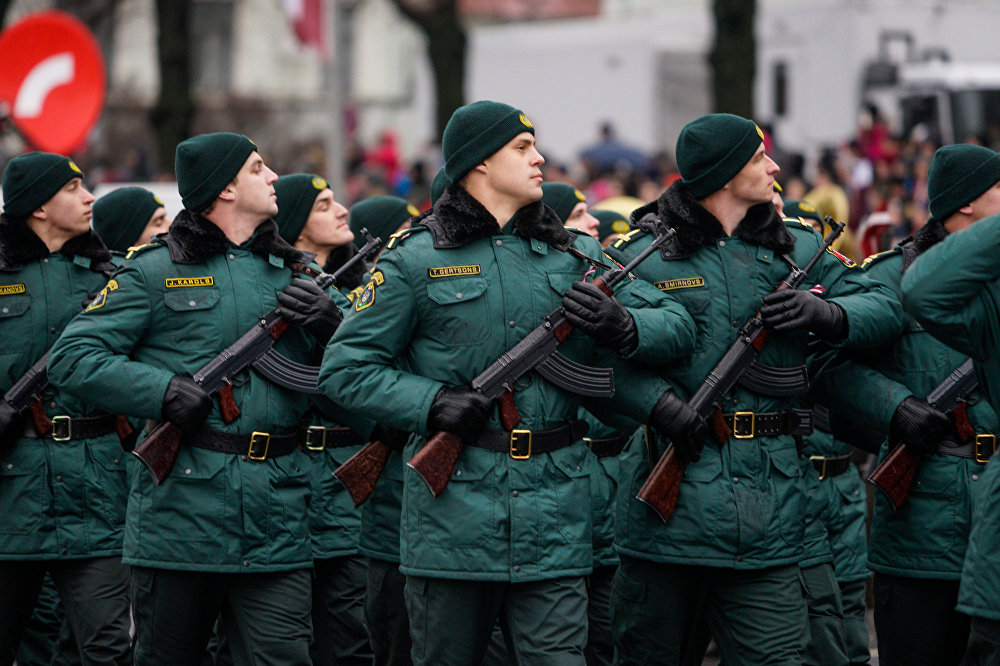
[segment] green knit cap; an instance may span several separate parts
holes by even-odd
[[[151,192],[141,187],[125,187],[111,191],[93,203],[93,228],[109,249],[124,252],[138,240],[156,210],[165,205]]]
[[[359,247],[364,246],[365,240],[360,234],[361,228],[366,228],[370,234],[385,243],[394,232],[405,222],[411,218],[418,216],[419,212],[415,206],[404,199],[394,196],[374,196],[358,202],[350,208],[349,227],[355,235],[354,243]]]
[[[614,233],[628,233],[631,229],[630,223],[626,217],[617,212],[609,210],[590,210],[589,213],[599,220],[598,233],[598,238],[602,240]]]
[[[554,210],[561,221],[565,224],[576,205],[587,200],[585,195],[578,189],[570,185],[562,183],[542,183],[543,194],[542,199],[543,203]]]
[[[236,176],[248,157],[258,149],[253,142],[245,136],[232,133],[220,132],[200,135],[181,142],[176,148],[175,168],[179,192],[184,206],[188,210],[196,213],[206,210]]]
[[[443,133],[442,148],[446,173],[451,182],[455,183],[476,166],[491,156],[520,133],[527,131],[534,134],[533,126],[524,113],[506,104],[487,100],[482,100],[460,107],[452,115]]]
[[[67,182],[74,178],[83,178],[82,170],[69,158],[58,154],[38,152],[31,152],[17,156],[10,160],[3,174],[1,184],[4,202],[4,212],[9,216],[15,218],[25,218],[51,199]]]
[[[824,221],[820,214],[812,204],[806,201],[790,200],[785,200],[783,206],[783,210],[785,217],[797,217],[805,219],[812,219],[818,221],[822,224]]]
[[[731,114],[710,114],[702,116],[687,124],[682,130],[678,138],[675,152],[677,165],[683,181],[696,199],[701,199],[721,189],[745,166],[762,142],[763,134],[753,121]]]
[[[437,173],[433,179],[430,186],[430,200],[432,206],[443,193],[450,182],[447,175],[444,166]]]
[[[291,244],[295,243],[306,223],[318,195],[329,186],[325,179],[315,174],[305,173],[299,173],[279,177],[274,186],[277,198],[278,212],[273,218],[278,227],[279,235],[287,242]]]
[[[1000,180],[1000,154],[981,146],[966,144],[957,144],[941,147],[935,152],[928,170],[927,184],[931,216],[943,222],[962,207],[974,200]]]

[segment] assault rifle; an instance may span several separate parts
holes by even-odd
[[[218,394],[222,419],[227,425],[241,415],[232,395],[232,383],[237,373],[252,365],[265,377],[284,387],[311,393],[320,393],[316,386],[317,368],[291,361],[273,350],[273,346],[290,325],[280,314],[279,308],[275,307],[263,315],[256,324],[194,374],[193,379],[209,395]],[[179,426],[169,421],[162,421],[131,451],[152,474],[155,484],[160,485],[170,474],[180,449],[183,433]],[[362,249],[333,274],[321,273],[314,280],[323,290],[333,285],[350,269],[380,247],[381,241],[368,235],[367,229],[361,229],[368,241]]]
[[[954,370],[933,390],[926,396],[926,402],[943,413],[951,413],[961,440],[966,441],[975,436],[975,432],[968,420],[965,410],[965,398],[978,384],[978,379],[971,359],[967,359],[964,363]],[[904,443],[898,443],[881,463],[872,471],[867,480],[882,491],[896,510],[902,505],[909,493],[922,457],[916,454]]]
[[[719,401],[740,379],[750,368],[771,333],[771,329],[765,326],[758,309],[738,331],[737,338],[721,359],[710,372],[689,401],[689,405],[716,431],[717,438],[724,442],[732,434],[730,428],[723,422]],[[664,522],[668,521],[676,507],[685,464],[678,458],[674,446],[670,444],[660,458],[636,497],[651,507]],[[827,217],[826,221],[831,227],[831,231],[803,269],[798,267],[788,260],[792,267],[790,273],[775,287],[774,291],[797,289],[815,264],[843,231],[845,225]]]
[[[41,435],[46,434],[52,426],[52,422],[45,413],[41,405],[41,397],[44,390],[49,384],[47,372],[47,363],[50,351],[46,351],[44,355],[33,364],[2,397],[3,402],[7,403],[17,414],[22,414],[30,409],[36,430]],[[15,433],[0,432],[0,442],[9,443],[11,447],[18,437]],[[21,419],[15,419],[19,424]]]

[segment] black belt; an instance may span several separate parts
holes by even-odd
[[[570,445],[581,439],[586,433],[589,427],[585,421],[573,420],[562,425],[542,430],[515,429],[511,431],[487,430],[475,440],[466,444],[479,448],[508,453],[515,459],[527,459],[536,454],[554,451]]]
[[[939,445],[935,453],[973,459],[980,463],[985,463],[989,461],[992,454],[996,451],[997,445],[997,439],[995,435],[991,434],[979,434],[975,438],[956,447],[950,447],[943,445]]]
[[[599,458],[615,456],[619,455],[624,448],[628,441],[630,436],[626,434],[621,433],[609,438],[596,439],[584,438],[584,440],[593,453]]]
[[[300,429],[300,441],[305,449],[316,451],[327,449],[359,445],[365,443],[365,438],[347,427],[336,427],[311,426]]]
[[[836,457],[810,456],[810,461],[819,474],[820,480],[841,475],[849,469],[851,465],[851,457],[847,455]]]
[[[725,413],[721,416],[732,431],[734,439],[748,439],[764,436],[774,436],[783,434],[800,435],[807,435],[813,433],[812,416],[811,410],[792,409],[787,411],[764,413],[755,413],[751,411],[740,411],[733,413]]]
[[[289,454],[298,449],[298,431],[277,435],[256,431],[250,435],[203,429],[192,435],[185,436],[183,442],[191,446],[226,453],[246,455],[249,460],[260,461]]]
[[[39,435],[35,429],[30,418],[23,432],[23,436],[32,438],[49,439],[56,441],[66,441],[91,438],[117,432],[117,416],[110,414],[96,416],[72,418],[68,416],[58,415],[51,418],[52,428],[44,435]]]

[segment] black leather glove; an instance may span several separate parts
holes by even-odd
[[[633,318],[615,298],[606,294],[594,284],[578,280],[563,297],[562,302],[569,322],[574,326],[596,340],[600,344],[615,350],[622,354],[626,354],[634,350],[638,343],[638,335]]]
[[[377,422],[368,440],[380,442],[391,450],[398,451],[402,451],[408,439],[408,434],[406,431]]]
[[[467,387],[444,387],[437,394],[431,406],[428,418],[428,424],[430,432],[445,431],[459,436],[464,440],[474,440],[487,424],[492,410],[492,402],[479,392]]]
[[[4,400],[0,399],[0,457],[14,448],[16,443],[24,429],[24,415],[20,413]]]
[[[915,454],[922,455],[934,452],[940,444],[957,446],[958,437],[950,420],[945,414],[931,406],[923,400],[911,396],[904,399],[895,412],[890,423],[890,442],[903,441]]]
[[[700,458],[707,427],[703,418],[687,403],[678,398],[672,391],[667,391],[661,396],[650,415],[648,424],[660,435],[669,439],[673,444],[680,459],[686,463],[697,462]]]
[[[835,304],[827,302],[818,296],[808,291],[802,290],[785,289],[765,295],[760,311],[764,324],[776,331],[807,330],[826,340],[839,340],[845,338],[847,331],[847,321],[843,310]]]
[[[324,346],[332,336],[343,319],[343,315],[331,297],[313,281],[301,278],[296,278],[277,296],[280,314],[289,322],[306,328]]]
[[[175,375],[170,381],[164,396],[161,412],[164,420],[169,421],[180,427],[186,433],[191,433],[196,431],[200,428],[211,411],[213,406],[212,398],[190,377],[179,375]]]

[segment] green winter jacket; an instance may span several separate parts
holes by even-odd
[[[675,513],[665,525],[652,510],[634,497],[666,445],[655,439],[650,450],[637,441],[623,454],[616,538],[620,553],[655,561],[746,569],[757,569],[798,562],[803,556],[804,491],[796,445],[792,434],[706,443],[699,461],[686,467]],[[677,182],[658,199],[632,213],[637,222],[650,213],[678,231],[677,241],[666,251],[666,260],[656,256],[635,270],[637,276],[676,296],[692,315],[698,328],[695,352],[674,363],[661,364],[657,370],[687,396],[693,393],[735,340],[736,333],[790,269],[780,256],[788,252],[798,266],[804,266],[820,247],[821,236],[798,220],[782,221],[769,203],[752,207],[731,237],[726,235],[718,221],[694,199],[683,183]],[[828,250],[818,261],[802,288],[818,284],[825,288],[825,298],[845,310],[849,329],[844,346],[871,346],[895,334],[900,307],[892,292],[870,281],[853,263]],[[771,335],[757,360],[765,364],[785,368],[804,364],[807,357],[807,332],[797,331]],[[802,406],[800,398],[763,395],[737,385],[723,399],[722,412],[778,412]],[[634,256],[652,241],[645,224],[613,245],[620,262]]]
[[[120,556],[127,494],[125,457],[115,432],[102,436],[64,441],[21,436],[0,463],[0,560],[32,560]],[[70,320],[81,311],[89,293],[101,290],[113,268],[108,251],[93,232],[69,240],[59,252],[52,253],[24,221],[1,216],[0,221],[0,354],[0,394],[4,393],[47,351]],[[41,406],[48,417],[68,416],[73,418],[103,414],[94,403],[83,401],[51,385],[43,393]]]
[[[439,198],[432,213],[383,252],[371,280],[354,302],[355,313],[342,324],[325,352],[319,385],[336,403],[368,413],[380,422],[420,436],[410,438],[402,459],[408,460],[426,441],[430,405],[443,386],[464,386],[559,307],[562,296],[591,266],[568,248],[602,260],[600,247],[591,238],[566,231],[553,212],[539,202],[523,208],[502,231],[491,214],[456,184]],[[596,461],[581,442],[519,461],[504,453],[465,445],[445,493],[434,499],[417,473],[404,466],[401,526],[401,571],[409,575],[497,581],[527,581],[589,573],[592,563],[590,474]],[[635,318],[640,341],[631,358],[670,358],[691,350],[694,332],[691,319],[678,304],[640,281],[625,280],[616,293]],[[575,418],[581,400],[531,372],[515,385],[515,402],[522,419],[517,428],[535,430],[555,427]],[[619,362],[615,364],[617,396],[607,404],[637,420],[645,420],[668,384]],[[592,366],[612,355],[577,330],[559,347],[564,355]],[[501,429],[496,412],[488,427]]]
[[[980,390],[995,411],[1000,410],[1000,264],[996,260],[996,249],[1000,241],[1000,215],[993,215],[974,223],[971,227],[953,234],[923,253],[903,277],[901,287],[903,307],[932,335],[958,352],[970,356],[975,362]],[[974,492],[973,522],[962,573],[958,610],[974,616],[1000,620],[1000,569],[997,565],[997,553],[1000,549],[1000,505],[995,501],[1000,483],[1000,470],[993,461],[974,480],[981,487]]]
[[[291,248],[278,235],[273,221],[262,223],[249,241],[237,247],[210,221],[183,210],[167,233],[151,246],[133,254],[87,311],[69,325],[53,350],[49,371],[53,382],[75,395],[99,396],[102,408],[158,421],[166,386],[175,374],[193,374],[255,324],[260,316],[277,305],[276,295],[292,280],[290,263],[308,261],[310,256]],[[309,531],[310,457],[301,451],[257,462],[242,456],[183,445],[169,478],[157,488],[148,473],[133,474],[129,497],[123,561],[132,565],[185,570],[229,572],[264,572],[310,567],[312,562]],[[230,425],[223,422],[217,403],[204,424],[209,429],[246,435],[256,431],[278,435],[296,430],[307,407],[307,397],[269,382],[252,370],[243,370],[233,378],[233,395],[242,413]],[[295,362],[313,361],[315,340],[297,326],[288,329],[274,348]]]

